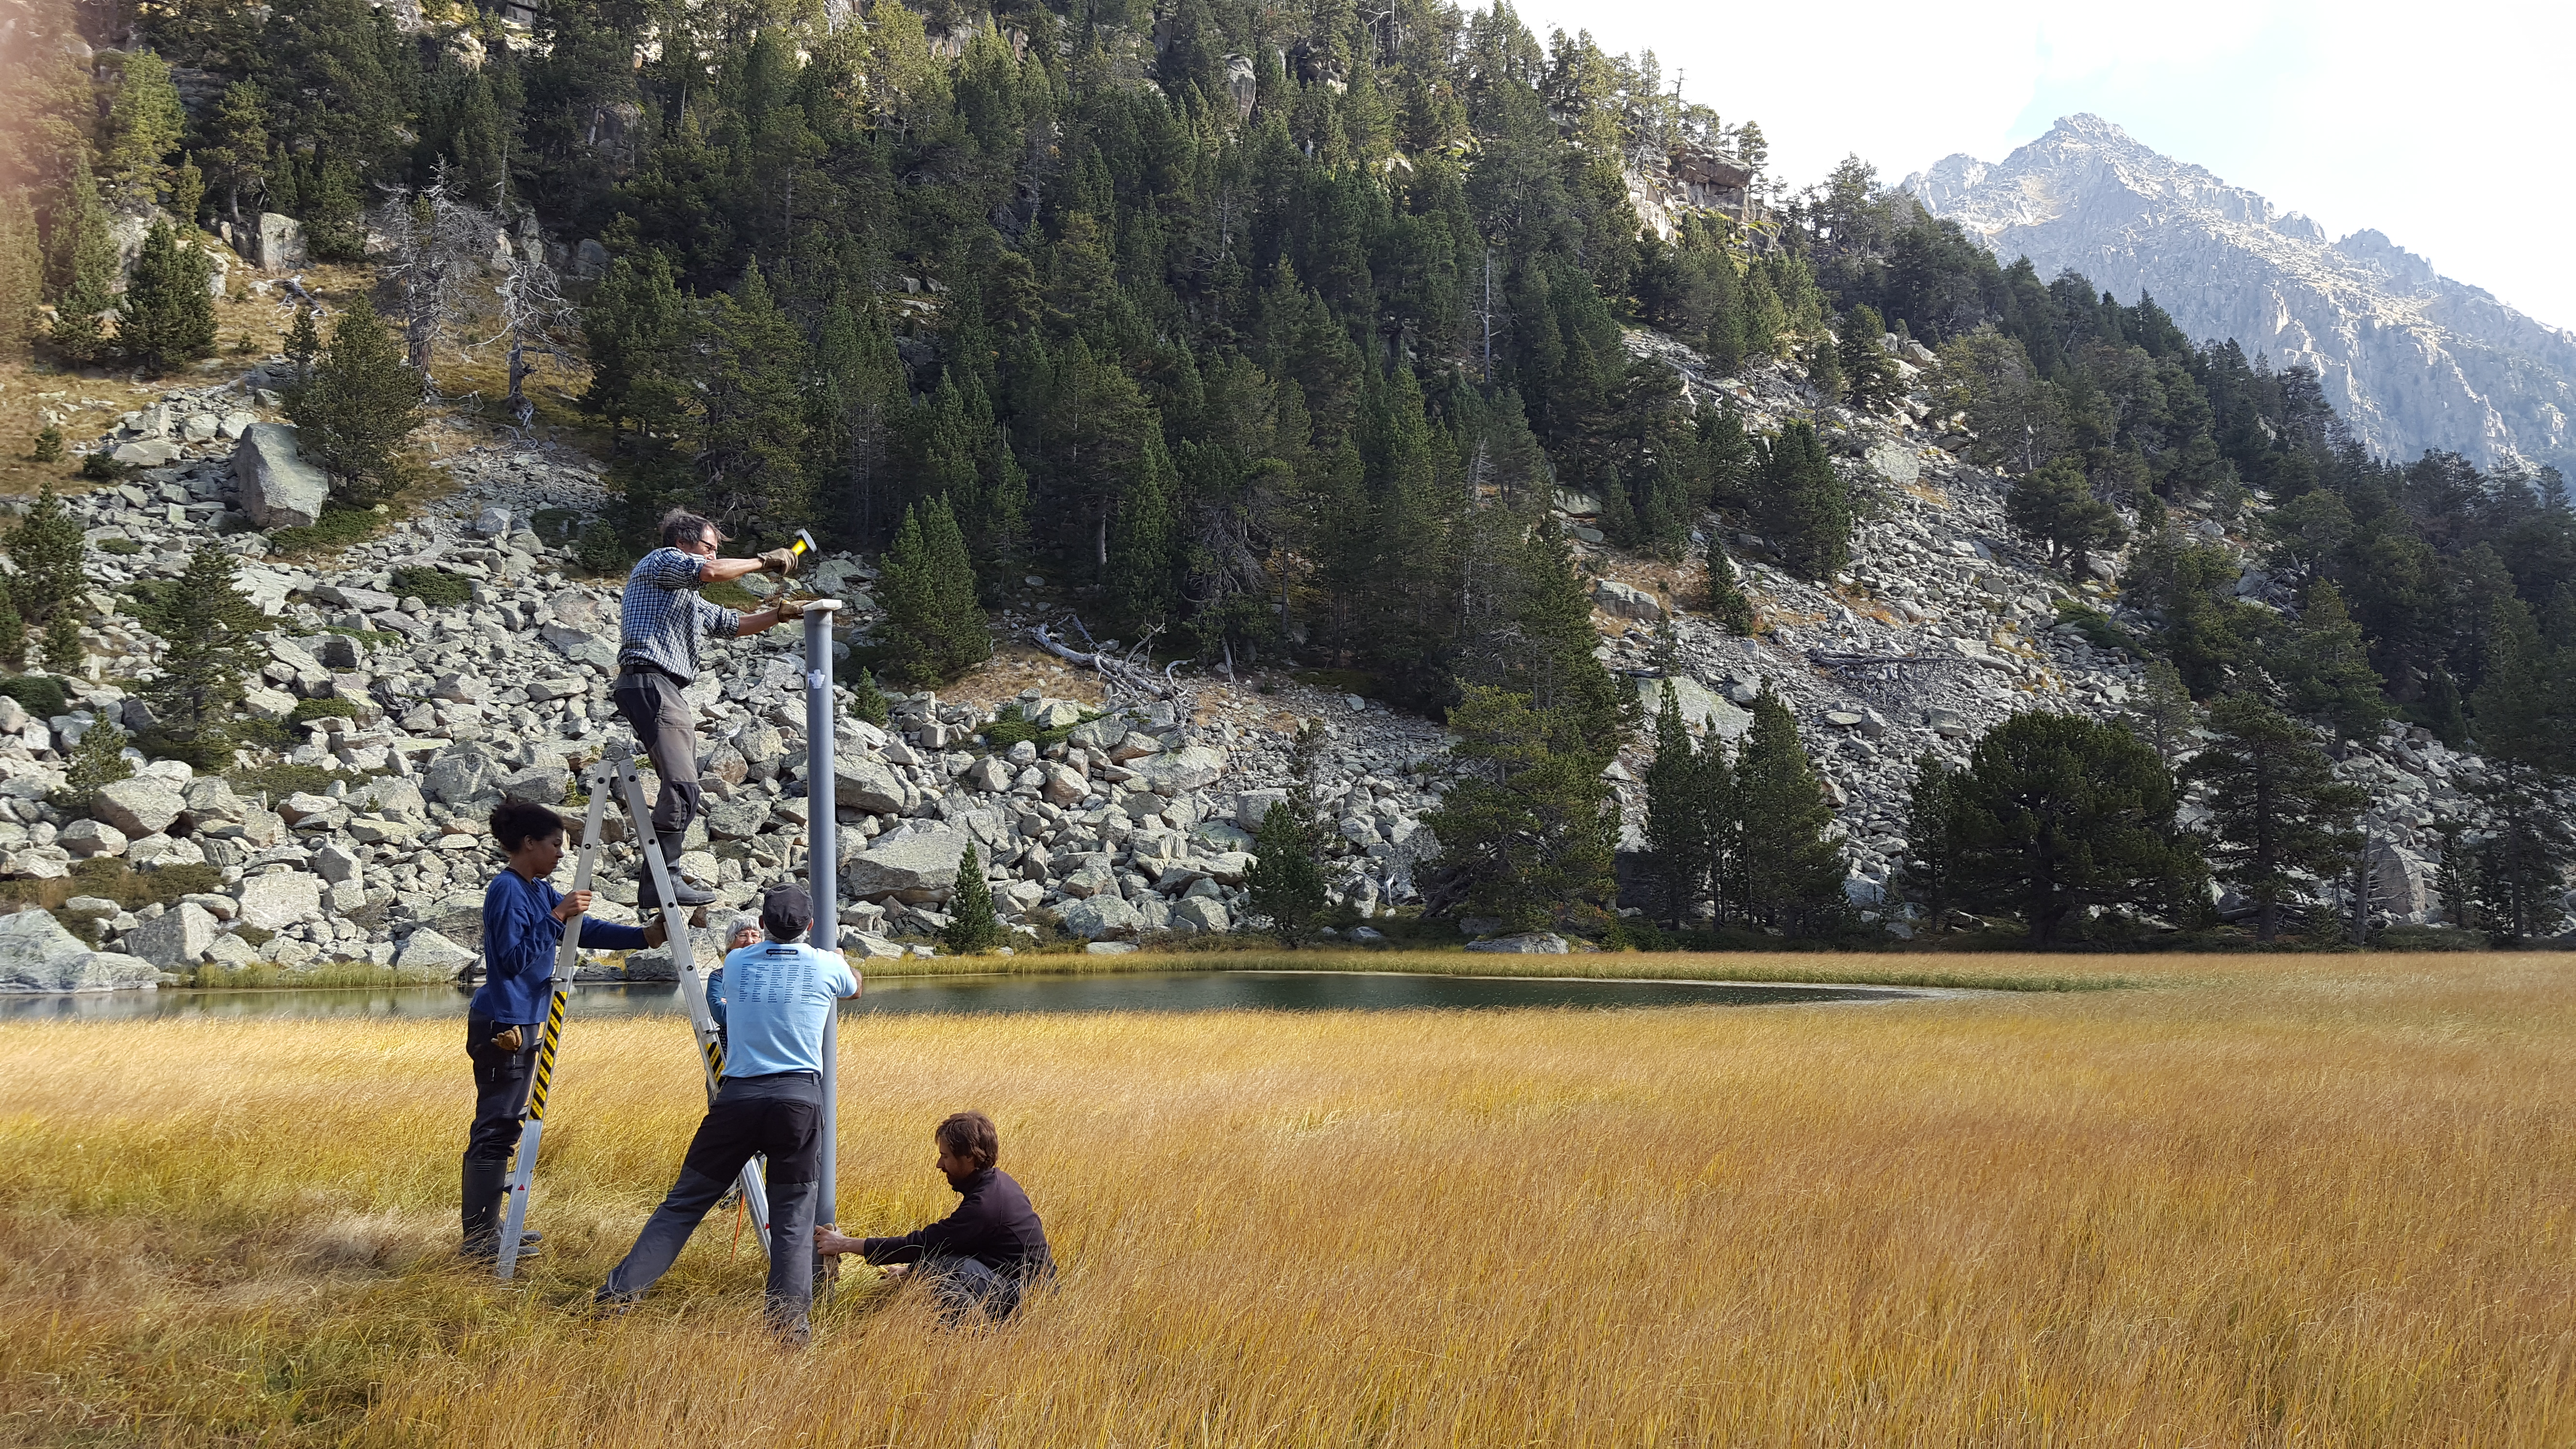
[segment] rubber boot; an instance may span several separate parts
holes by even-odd
[[[466,1256],[488,1258],[497,1256],[499,1240],[499,1214],[508,1176],[508,1165],[467,1160],[462,1165],[462,1251]]]
[[[662,855],[677,904],[683,907],[696,907],[711,904],[717,899],[714,893],[691,883],[682,876],[679,863],[683,850],[684,833],[675,832],[661,836]],[[653,890],[650,870],[647,866],[639,894],[639,904],[658,905],[658,899]]]

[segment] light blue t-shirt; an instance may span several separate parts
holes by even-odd
[[[802,940],[788,943],[763,942],[734,951],[724,959],[719,980],[710,981],[712,1004],[726,1036],[725,1077],[759,1076],[792,1071],[821,1071],[824,1030],[837,999],[856,995],[860,985],[843,958]]]

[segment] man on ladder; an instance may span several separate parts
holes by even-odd
[[[642,558],[631,571],[621,602],[620,672],[613,688],[613,702],[634,731],[638,749],[650,757],[661,783],[651,822],[678,906],[711,904],[714,893],[679,878],[679,863],[687,830],[700,809],[697,721],[683,691],[697,678],[703,637],[745,637],[801,615],[804,601],[785,597],[764,609],[743,615],[705,600],[697,591],[705,584],[736,580],[754,572],[792,573],[798,561],[798,551],[780,548],[747,560],[716,557],[724,537],[710,520],[676,508],[662,521],[662,546]],[[639,876],[639,905],[654,906],[652,873]]]

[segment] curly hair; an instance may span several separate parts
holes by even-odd
[[[515,853],[528,841],[564,836],[568,830],[567,823],[561,815],[546,806],[522,800],[508,799],[494,809],[489,820],[490,831],[505,852]]]

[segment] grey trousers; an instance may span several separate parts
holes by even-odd
[[[693,712],[676,680],[655,671],[620,673],[612,691],[613,701],[652,763],[661,783],[651,821],[658,835],[676,837],[698,816],[701,803],[697,731]]]
[[[954,1325],[975,1316],[999,1321],[1013,1315],[1034,1280],[1052,1276],[1051,1266],[1035,1266],[1035,1271],[1000,1272],[972,1257],[933,1257],[922,1260],[916,1272],[940,1309],[943,1322]]]
[[[774,1327],[803,1326],[810,1312],[816,1263],[813,1233],[820,1151],[821,1085],[815,1073],[795,1072],[759,1077],[725,1079],[689,1147],[679,1178],[649,1219],[630,1252],[611,1272],[597,1296],[606,1302],[638,1295],[667,1272],[702,1219],[755,1154],[767,1154],[766,1184],[771,1215],[767,1310]]]

